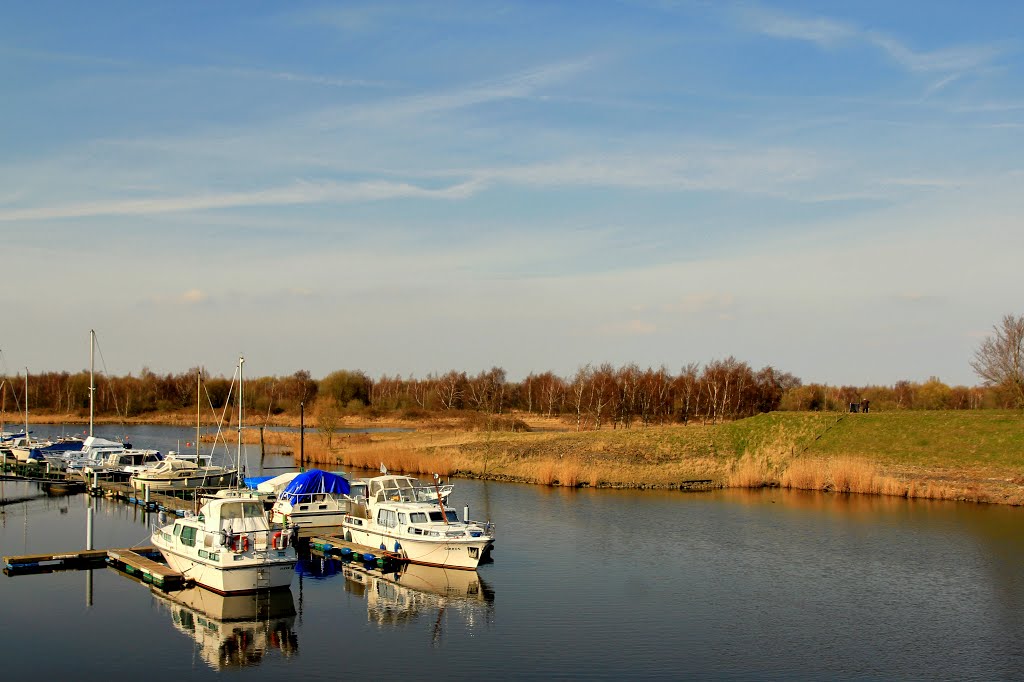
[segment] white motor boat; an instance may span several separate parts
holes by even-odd
[[[344,518],[350,511],[350,499],[349,494],[353,487],[343,476],[317,469],[312,469],[293,477],[278,495],[271,512],[271,521],[276,524],[306,527],[340,527]]]
[[[90,481],[95,473],[106,479],[125,481],[129,480],[132,475],[131,471],[136,470],[140,467],[154,466],[164,461],[164,457],[159,451],[150,449],[122,449],[108,451],[101,463],[85,465],[80,471],[82,476]]]
[[[168,490],[194,490],[200,488],[225,488],[235,485],[237,478],[237,470],[214,465],[198,465],[195,460],[172,458],[168,458],[151,467],[142,469],[133,474],[130,481],[134,489],[142,491],[148,487],[151,491]]]
[[[434,501],[425,501],[428,494],[426,487],[413,485],[417,480],[406,476],[384,475],[365,480],[367,487],[366,496],[354,495],[349,514],[344,517],[342,525],[345,539],[351,542],[394,551],[410,562],[448,568],[475,569],[493,546],[494,534],[492,525],[466,519],[460,520],[456,512],[445,507],[443,501],[436,499],[439,482],[435,488]]]
[[[198,516],[175,519],[171,524],[153,529],[152,542],[159,549],[170,566],[202,586],[222,594],[231,594],[286,587],[290,585],[297,560],[292,534],[288,529],[272,528],[268,523],[262,505],[258,501],[241,499],[216,499],[204,503]]]

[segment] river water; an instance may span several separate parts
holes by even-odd
[[[263,680],[326,679],[404,675],[461,679],[491,678],[936,679],[1024,679],[1024,538],[1019,508],[777,491],[639,492],[576,490],[457,480],[452,503],[498,525],[494,560],[473,573],[418,568],[386,582],[316,558],[300,563],[290,591],[258,604],[252,599],[223,600],[196,589],[168,596],[109,568],[0,578],[3,659],[8,677],[60,675],[89,680],[132,672],[154,680],[213,677],[226,670]],[[79,496],[38,498],[0,507],[0,554],[78,550],[85,546],[86,508],[93,506],[95,546],[116,547],[147,543],[152,515],[108,500]],[[195,433],[171,427],[138,427],[128,432],[137,446],[171,449]],[[39,494],[34,485],[5,483],[3,493],[7,500]],[[266,457],[265,467],[287,466],[286,458]]]

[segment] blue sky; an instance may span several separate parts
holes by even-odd
[[[916,2],[472,2],[207,3],[8,3],[0,12],[0,247],[5,251],[0,348],[11,372],[86,368],[88,329],[96,329],[109,372],[182,371],[197,364],[229,376],[240,352],[250,373],[264,375],[358,367],[373,376],[505,367],[512,379],[549,369],[566,376],[586,362],[678,367],[732,355],[758,368],[769,364],[810,381],[859,384],[940,378],[948,383],[976,384],[968,361],[1002,314],[1022,314],[1024,147],[1023,4]]]

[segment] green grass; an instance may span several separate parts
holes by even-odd
[[[982,468],[1019,475],[1024,474],[1024,414],[1016,412],[979,410],[975,411],[913,411],[847,415],[840,423],[812,445],[808,452],[820,456],[850,455],[866,458],[884,465],[921,466],[932,468]]]

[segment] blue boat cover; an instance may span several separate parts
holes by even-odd
[[[344,477],[317,469],[311,469],[295,477],[283,491],[281,495],[288,494],[290,504],[295,504],[298,500],[300,495],[323,493],[348,494],[350,490],[350,484]]]
[[[271,479],[274,476],[263,476],[259,477],[244,477],[244,483],[246,487],[252,489],[256,489],[259,484]]]

